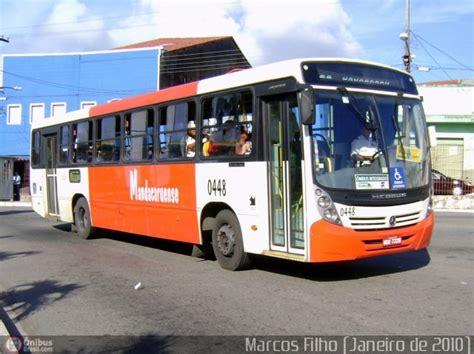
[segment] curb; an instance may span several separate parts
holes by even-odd
[[[434,210],[436,213],[438,212],[442,212],[459,213],[474,213],[474,210],[472,209],[452,209],[438,208],[434,208]]]
[[[0,206],[3,207],[32,207],[32,203],[30,202],[0,202]]]

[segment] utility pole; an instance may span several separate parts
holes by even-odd
[[[410,0],[406,0],[405,25],[405,32],[400,34],[400,39],[404,41],[405,43],[405,51],[403,57],[403,62],[406,73],[411,71],[411,63],[410,40]]]

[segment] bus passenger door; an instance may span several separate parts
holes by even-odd
[[[46,169],[46,187],[47,209],[47,214],[51,217],[55,217],[59,215],[58,205],[57,190],[57,182],[56,165],[57,161],[56,150],[56,142],[57,138],[55,133],[54,135],[48,135],[44,137],[46,144],[45,143]]]
[[[264,109],[265,121],[265,129],[267,156],[269,157],[270,213],[271,238],[270,242],[271,250],[299,254],[304,254],[305,243],[304,238],[304,218],[302,174],[302,154],[301,121],[298,109],[296,95],[292,94],[266,100]]]

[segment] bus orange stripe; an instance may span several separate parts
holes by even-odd
[[[114,113],[122,111],[146,106],[159,103],[193,96],[197,94],[198,81],[186,84],[177,86],[146,94],[123,99],[91,108],[89,115],[92,116],[97,116]]]
[[[94,167],[89,169],[90,202],[93,225],[96,227],[192,243],[199,244],[199,233],[196,207],[195,164],[168,164],[150,166],[144,165],[126,166]]]

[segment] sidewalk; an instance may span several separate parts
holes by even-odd
[[[31,201],[31,197],[32,196],[27,193],[22,192],[20,196],[20,201],[1,201],[0,199],[0,206],[5,207],[32,207]]]

